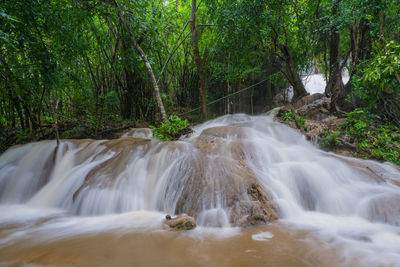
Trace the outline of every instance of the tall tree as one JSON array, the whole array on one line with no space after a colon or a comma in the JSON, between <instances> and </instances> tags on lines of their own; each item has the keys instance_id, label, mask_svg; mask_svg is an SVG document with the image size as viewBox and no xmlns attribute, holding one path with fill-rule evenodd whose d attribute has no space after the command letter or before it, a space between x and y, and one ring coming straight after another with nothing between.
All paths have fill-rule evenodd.
<instances>
[{"instance_id":1,"label":"tall tree","mask_svg":"<svg viewBox=\"0 0 400 267\"><path fill-rule=\"evenodd\" d=\"M342 72L345 61L341 65L339 54L340 56L340 30L336 23L332 23L330 31L330 35L329 52L330 56L329 61L329 78L325 90L326 95L331 97L331 111L336 112L338 103L344 96L344 85L342 79ZM331 12L331 20L336 21L340 15L339 11L341 0L333 0Z\"/></svg>"},{"instance_id":2,"label":"tall tree","mask_svg":"<svg viewBox=\"0 0 400 267\"><path fill-rule=\"evenodd\" d=\"M207 99L206 92L206 82L203 67L203 63L199 52L198 43L198 35L196 21L196 12L197 8L196 4L196 0L192 0L191 9L190 27L192 35L192 42L194 59L196 64L198 74L200 82L200 95L201 107L203 119L207 119L207 106L206 101L207 103L206 97Z\"/></svg>"},{"instance_id":3,"label":"tall tree","mask_svg":"<svg viewBox=\"0 0 400 267\"><path fill-rule=\"evenodd\" d=\"M148 74L152 83L156 98L156 100L160 110L162 118L165 122L168 119L163 103L160 92L158 84L153 71L150 63L147 58L146 54L136 40L135 36L131 30L130 26L127 21L124 17L123 11L119 11L118 14L119 17L123 23L129 35L134 46L139 53L141 57L144 62L148 72Z\"/></svg>"}]
</instances>

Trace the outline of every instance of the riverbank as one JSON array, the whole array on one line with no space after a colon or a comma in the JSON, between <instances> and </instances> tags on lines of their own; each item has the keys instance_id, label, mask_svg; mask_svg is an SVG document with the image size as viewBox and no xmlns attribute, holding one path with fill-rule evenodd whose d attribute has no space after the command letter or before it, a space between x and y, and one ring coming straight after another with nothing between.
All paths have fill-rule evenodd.
<instances>
[{"instance_id":1,"label":"riverbank","mask_svg":"<svg viewBox=\"0 0 400 267\"><path fill-rule=\"evenodd\" d=\"M381 118L362 109L356 109L350 112L332 115L329 111L330 99L320 94L315 94L306 96L298 100L296 103L287 105L281 108L275 118L279 122L284 123L304 134L306 138L322 149L344 155L366 159L371 159L381 161L388 161L400 166L400 128L397 126Z\"/></svg>"}]
</instances>

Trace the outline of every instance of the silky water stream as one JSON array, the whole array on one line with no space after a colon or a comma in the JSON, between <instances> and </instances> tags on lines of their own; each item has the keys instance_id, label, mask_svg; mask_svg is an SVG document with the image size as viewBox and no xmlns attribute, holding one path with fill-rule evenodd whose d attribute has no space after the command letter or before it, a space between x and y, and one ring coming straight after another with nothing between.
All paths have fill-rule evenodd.
<instances>
[{"instance_id":1,"label":"silky water stream","mask_svg":"<svg viewBox=\"0 0 400 267\"><path fill-rule=\"evenodd\" d=\"M0 266L324 266L400 266L400 170L391 164L355 159L321 151L305 140L303 136L286 126L273 121L269 116L251 116L238 114L224 116L195 127L193 136L174 142L161 142L150 138L150 133L108 141L80 140L63 140L57 149L54 141L38 142L12 148L0 156ZM188 213L196 218L199 227L189 232L176 232L166 229L162 223L166 214Z\"/></svg>"}]
</instances>

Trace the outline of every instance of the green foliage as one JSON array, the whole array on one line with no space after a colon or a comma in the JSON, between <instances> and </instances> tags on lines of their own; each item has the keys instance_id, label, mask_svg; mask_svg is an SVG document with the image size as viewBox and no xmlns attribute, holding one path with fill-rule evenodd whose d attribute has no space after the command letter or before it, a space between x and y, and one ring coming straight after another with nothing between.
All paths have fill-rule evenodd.
<instances>
[{"instance_id":1,"label":"green foliage","mask_svg":"<svg viewBox=\"0 0 400 267\"><path fill-rule=\"evenodd\" d=\"M160 127L149 126L152 130L153 128L153 136L163 141L173 140L173 139L177 138L180 132L185 129L189 127L189 123L187 120L183 120L179 117L175 115L171 115L168 120L161 123Z\"/></svg>"},{"instance_id":2,"label":"green foliage","mask_svg":"<svg viewBox=\"0 0 400 267\"><path fill-rule=\"evenodd\" d=\"M358 148L362 150L368 151L371 153L371 157L382 160L390 161L400 165L400 128L392 124L381 124L379 117L364 110L360 109L356 109L356 110L347 114L346 120L342 125L345 135L351 142L355 142Z\"/></svg>"},{"instance_id":3,"label":"green foliage","mask_svg":"<svg viewBox=\"0 0 400 267\"><path fill-rule=\"evenodd\" d=\"M5 118L4 117L0 117L0 127L3 127L1 128L5 127L7 122Z\"/></svg>"},{"instance_id":4,"label":"green foliage","mask_svg":"<svg viewBox=\"0 0 400 267\"><path fill-rule=\"evenodd\" d=\"M61 134L61 138L67 139L70 138L75 138L82 135L82 133L87 131L87 127L83 126L77 126L69 130L68 130L64 132Z\"/></svg>"},{"instance_id":5,"label":"green foliage","mask_svg":"<svg viewBox=\"0 0 400 267\"><path fill-rule=\"evenodd\" d=\"M289 122L292 121L294 117L293 112L290 111L288 112L283 113L282 118L285 122Z\"/></svg>"},{"instance_id":6,"label":"green foliage","mask_svg":"<svg viewBox=\"0 0 400 267\"><path fill-rule=\"evenodd\" d=\"M363 74L360 81L371 88L366 93L369 97L372 93L376 96L380 96L381 92L386 92L390 93L395 92L400 93L400 84L396 80L394 71L400 71L400 44L392 40L387 43L383 48L378 41L376 45L375 51L377 51L369 62L366 62L365 68L363 70Z\"/></svg>"},{"instance_id":7,"label":"green foliage","mask_svg":"<svg viewBox=\"0 0 400 267\"><path fill-rule=\"evenodd\" d=\"M286 122L287 123L294 121L297 127L303 129L304 131L308 131L309 130L307 126L305 125L306 121L306 119L305 118L300 116L294 112L292 111L287 111L289 112L282 113L281 116L282 120Z\"/></svg>"},{"instance_id":8,"label":"green foliage","mask_svg":"<svg viewBox=\"0 0 400 267\"><path fill-rule=\"evenodd\" d=\"M309 130L307 126L305 126L306 119L305 118L300 116L296 114L294 118L298 127L300 127L305 131L307 132Z\"/></svg>"},{"instance_id":9,"label":"green foliage","mask_svg":"<svg viewBox=\"0 0 400 267\"><path fill-rule=\"evenodd\" d=\"M371 155L375 158L391 161L395 163L400 164L400 130L398 127L391 125L381 125L375 130L372 138L367 139L368 141L369 148L371 148Z\"/></svg>"},{"instance_id":10,"label":"green foliage","mask_svg":"<svg viewBox=\"0 0 400 267\"><path fill-rule=\"evenodd\" d=\"M149 122L157 121L158 109L144 63L133 45L126 28L118 17L118 12L123 11L131 31L146 54L155 74L168 114L182 109L190 110L199 106L198 75L194 61L189 27L183 28L190 17L191 1L143 1L118 0L119 8L114 1L82 1L64 0L43 2L39 0L26 1L2 0L0 7L0 127L16 128L33 135L42 135L39 125L51 125L54 121L54 103L59 99L59 121L69 121L81 123L91 137L104 128L104 124L117 123L124 119ZM356 93L366 101L372 110L379 110L379 101L387 94L399 94L399 87L394 77L394 71L400 67L399 21L400 1L356 0L328 1L261 0L257 1L228 0L212 1L197 1L198 40L208 86L208 102L229 94L269 77L269 86L263 84L251 89L251 98L241 94L214 105L210 113L233 112L243 112L244 101L251 99L255 106L266 106L274 94L288 87L290 77L288 69L300 72L308 71L314 66L329 73L330 35L333 31L340 33L339 62L347 62L348 51L352 57L367 50L366 56L346 65L353 79ZM348 136L360 142L371 131L370 119L356 118L354 113L346 120ZM288 123L296 123L297 127L307 131L305 119L290 111L283 115L283 120ZM352 41L366 46L352 51ZM366 142L361 142L360 147L374 146ZM338 10L334 15L332 9L336 2ZM65 136L75 136L74 129ZM382 36L387 41L383 48ZM169 63L162 69L168 58ZM384 37L380 31L384 28Z\"/></svg>"},{"instance_id":11,"label":"green foliage","mask_svg":"<svg viewBox=\"0 0 400 267\"><path fill-rule=\"evenodd\" d=\"M328 131L324 134L326 135L319 141L320 146L326 148L333 148L338 146L339 144L340 146L340 141L337 139L340 134L340 132L338 131Z\"/></svg>"},{"instance_id":12,"label":"green foliage","mask_svg":"<svg viewBox=\"0 0 400 267\"><path fill-rule=\"evenodd\" d=\"M375 41L373 57L359 66L361 74L359 78L352 81L355 89L354 93L366 101L370 110L380 112L383 110L378 110L380 101L384 96L392 94L400 94L400 84L397 80L395 71L400 76L400 43L393 40L387 42L385 46L382 46L381 42Z\"/></svg>"},{"instance_id":13,"label":"green foliage","mask_svg":"<svg viewBox=\"0 0 400 267\"><path fill-rule=\"evenodd\" d=\"M368 126L371 126L375 120L379 119L379 117L359 108L358 108L353 111L348 113L345 121L341 126L345 131L346 136L351 142L358 141L366 137L371 132L368 130Z\"/></svg>"}]
</instances>

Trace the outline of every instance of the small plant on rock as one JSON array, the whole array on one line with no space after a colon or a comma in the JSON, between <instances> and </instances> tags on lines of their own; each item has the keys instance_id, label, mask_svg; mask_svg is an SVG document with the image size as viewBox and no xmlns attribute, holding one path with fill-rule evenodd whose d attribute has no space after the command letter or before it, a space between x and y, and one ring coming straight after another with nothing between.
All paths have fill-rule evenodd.
<instances>
[{"instance_id":1,"label":"small plant on rock","mask_svg":"<svg viewBox=\"0 0 400 267\"><path fill-rule=\"evenodd\" d=\"M153 131L153 136L163 141L175 140L178 139L181 135L192 132L191 131L190 127L189 129L189 124L188 120L184 120L180 118L181 117L175 115L171 115L168 120L163 122L160 126L161 127L150 126L150 127Z\"/></svg>"},{"instance_id":2,"label":"small plant on rock","mask_svg":"<svg viewBox=\"0 0 400 267\"><path fill-rule=\"evenodd\" d=\"M289 111L290 112L285 112L282 117L282 118L285 122L289 122L293 120L293 112Z\"/></svg>"}]
</instances>

